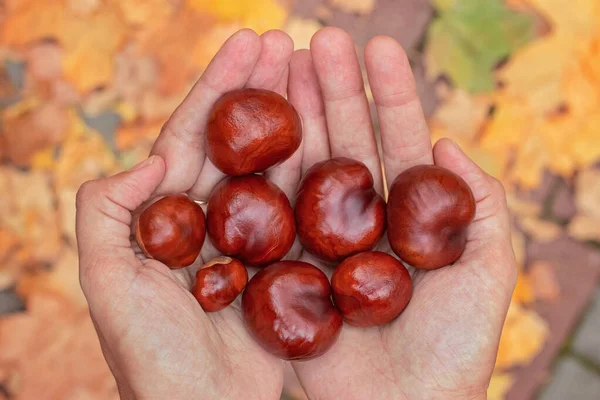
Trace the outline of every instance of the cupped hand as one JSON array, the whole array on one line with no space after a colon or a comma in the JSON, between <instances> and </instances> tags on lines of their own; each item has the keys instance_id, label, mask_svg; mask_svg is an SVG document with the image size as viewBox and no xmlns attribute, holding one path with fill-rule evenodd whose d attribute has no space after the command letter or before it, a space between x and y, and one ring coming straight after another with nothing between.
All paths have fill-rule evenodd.
<instances>
[{"instance_id":1,"label":"cupped hand","mask_svg":"<svg viewBox=\"0 0 600 400\"><path fill-rule=\"evenodd\" d=\"M289 97L300 113L304 124L303 172L319 161L333 157L344 156L359 160L368 166L381 194L386 181L389 186L399 173L417 164L434 164L453 170L468 183L476 200L476 216L469 230L467 246L460 259L453 265L434 271L417 270L413 274L414 293L410 303L400 317L388 325L365 329L345 325L337 343L322 357L310 361L294 362L293 366L308 397L318 399L485 399L494 364L501 331L516 279L516 266L510 240L509 221L504 191L501 184L478 167L450 140L442 140L432 147L407 56L399 44L390 37L374 37L365 48L366 68L376 107L381 135L382 158L379 154L361 71L352 40L348 34L338 28L324 28L313 37L310 50L295 51L290 67ZM300 258L332 271L305 252ZM389 245L383 243L380 248L389 252ZM385 181L382 172L382 163L385 171Z\"/></svg>"},{"instance_id":2,"label":"cupped hand","mask_svg":"<svg viewBox=\"0 0 600 400\"><path fill-rule=\"evenodd\" d=\"M254 398L278 399L283 385L283 362L267 353L250 338L243 325L240 314L239 301L217 313L204 313L190 291L195 273L201 264L218 254L207 239L199 259L193 266L179 270L171 270L160 262L143 258L131 240L131 227L134 213L145 203L162 195L186 193L195 200L206 201L210 191L224 177L204 155L204 132L211 107L221 95L231 90L246 87L271 89L285 95L288 86L289 64L294 44L285 33L271 30L260 37L250 30L242 30L231 37L222 47L195 86L164 127L152 150L152 156L140 165L115 176L85 183L77 195L77 231L80 265L80 278L107 362L116 378L122 399L232 399ZM269 171L267 176L291 196L299 181L299 154L280 166Z\"/></svg>"}]
</instances>

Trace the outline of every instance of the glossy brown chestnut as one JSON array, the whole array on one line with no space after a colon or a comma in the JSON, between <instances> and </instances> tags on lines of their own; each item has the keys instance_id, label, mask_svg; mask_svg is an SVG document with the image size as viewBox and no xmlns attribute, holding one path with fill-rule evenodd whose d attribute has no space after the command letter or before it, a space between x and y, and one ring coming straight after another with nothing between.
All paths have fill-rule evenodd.
<instances>
[{"instance_id":1,"label":"glossy brown chestnut","mask_svg":"<svg viewBox=\"0 0 600 400\"><path fill-rule=\"evenodd\" d=\"M419 165L406 170L395 179L390 190L387 207L388 225L388 238L393 251L405 262L417 268L428 269L436 269L454 263L462 254L466 245L467 229L475 216L475 201L470 188L462 178L447 169L432 165Z\"/></svg>"},{"instance_id":2,"label":"glossy brown chestnut","mask_svg":"<svg viewBox=\"0 0 600 400\"><path fill-rule=\"evenodd\" d=\"M334 271L331 282L335 304L341 312L345 321L351 325L363 327L382 325L390 322L400 315L408 304L412 296L412 283L410 275L402 263L390 255L379 251L369 251L357 254L344 260Z\"/></svg>"},{"instance_id":3,"label":"glossy brown chestnut","mask_svg":"<svg viewBox=\"0 0 600 400\"><path fill-rule=\"evenodd\" d=\"M256 172L261 172L288 159L298 148L302 140L302 130L299 115L290 103L278 93L262 89L245 88L233 91L225 94L217 101L212 110L208 124L206 139L206 152L208 157L217 168L228 175L244 175Z\"/></svg>"},{"instance_id":4,"label":"glossy brown chestnut","mask_svg":"<svg viewBox=\"0 0 600 400\"><path fill-rule=\"evenodd\" d=\"M331 262L339 261L351 255L372 249L377 243L385 230L386 223L384 198L375 192L373 178L367 167L362 162L340 157L317 163L307 171L298 191L295 213L299 239L306 250L324 260Z\"/></svg>"},{"instance_id":5,"label":"glossy brown chestnut","mask_svg":"<svg viewBox=\"0 0 600 400\"><path fill-rule=\"evenodd\" d=\"M242 315L248 331L265 350L278 357L287 360L304 360L317 357L325 353L336 341L342 328L342 317L331 301L331 288L326 275L313 265L298 261L282 261L273 264L259 271L249 282L242 296Z\"/></svg>"},{"instance_id":6,"label":"glossy brown chestnut","mask_svg":"<svg viewBox=\"0 0 600 400\"><path fill-rule=\"evenodd\" d=\"M165 196L151 205L142 212L136 222L135 231L136 241L146 256L157 260L174 269L188 266L196 260L202 248L206 233L206 222L204 212L199 205L184 195Z\"/></svg>"},{"instance_id":7,"label":"glossy brown chestnut","mask_svg":"<svg viewBox=\"0 0 600 400\"><path fill-rule=\"evenodd\" d=\"M192 289L192 293L205 312L214 312L222 310L234 301L243 290L247 283L248 279L247 271L243 264L238 260L228 257L222 256L214 259L200 268L196 275L195 283Z\"/></svg>"},{"instance_id":8,"label":"glossy brown chestnut","mask_svg":"<svg viewBox=\"0 0 600 400\"><path fill-rule=\"evenodd\" d=\"M246 264L259 266L268 264L281 259L291 248L295 239L296 231L293 210L287 197L276 185L259 175L248 175L240 177L229 177L220 182L213 190L209 198L207 212L208 233L212 243L222 254L237 258Z\"/></svg>"}]
</instances>

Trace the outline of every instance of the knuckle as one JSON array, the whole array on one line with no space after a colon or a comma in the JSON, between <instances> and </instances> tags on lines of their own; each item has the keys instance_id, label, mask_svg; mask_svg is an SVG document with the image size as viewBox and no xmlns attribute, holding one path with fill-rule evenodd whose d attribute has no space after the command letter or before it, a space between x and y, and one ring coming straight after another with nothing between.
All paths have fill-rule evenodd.
<instances>
[{"instance_id":1,"label":"knuckle","mask_svg":"<svg viewBox=\"0 0 600 400\"><path fill-rule=\"evenodd\" d=\"M98 190L99 180L90 180L83 183L78 190L76 196L76 208L79 209L89 202L89 201L95 197Z\"/></svg>"}]
</instances>

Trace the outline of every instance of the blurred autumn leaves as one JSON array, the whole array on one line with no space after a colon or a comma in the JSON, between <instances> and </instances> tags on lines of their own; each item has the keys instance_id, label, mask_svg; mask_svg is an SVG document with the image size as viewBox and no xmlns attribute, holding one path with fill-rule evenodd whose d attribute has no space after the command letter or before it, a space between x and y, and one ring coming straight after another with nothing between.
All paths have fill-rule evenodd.
<instances>
[{"instance_id":1,"label":"blurred autumn leaves","mask_svg":"<svg viewBox=\"0 0 600 400\"><path fill-rule=\"evenodd\" d=\"M352 14L360 18L377 12L378 0L323 0L310 18L290 16L291 2L276 0L5 0L0 6L0 155L3 161L0 174L0 290L14 287L26 302L28 312L0 317L0 385L16 399L117 399L115 387L102 358L78 283L74 219L74 196L81 182L123 170L146 156L161 127L227 37L244 26L260 32L282 27L293 37L297 47L308 47L310 37L334 12ZM592 165L600 159L600 2L593 0L432 0L437 13L424 38L423 59L439 105L429 122L433 140L447 135L460 144L482 167L505 183L516 224L513 242L521 272L501 341L496 371L490 390L490 399L503 397L515 378L506 372L512 366L528 363L542 348L550 332L546 322L530 306L537 301L554 302L562 295L553 264L527 258L527 241L550 242L565 233L584 241L600 241L600 171ZM540 185L546 169L572 183L576 215L561 221L545 218L541 203L530 201L521 194ZM413 1L400 1L396 12L410 14Z\"/></svg>"}]
</instances>

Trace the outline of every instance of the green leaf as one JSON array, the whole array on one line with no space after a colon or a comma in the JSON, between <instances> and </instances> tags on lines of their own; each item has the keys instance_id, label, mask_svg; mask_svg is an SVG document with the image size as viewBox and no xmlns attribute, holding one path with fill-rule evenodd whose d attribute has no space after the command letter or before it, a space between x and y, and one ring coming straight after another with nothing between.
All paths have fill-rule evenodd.
<instances>
[{"instance_id":1,"label":"green leaf","mask_svg":"<svg viewBox=\"0 0 600 400\"><path fill-rule=\"evenodd\" d=\"M507 8L501 0L436 0L434 4L438 8L439 15L429 28L426 54L429 76L447 75L456 86L472 92L486 92L494 89L496 85L494 78L493 70L496 65L530 40L533 36L532 21L529 17Z\"/></svg>"}]
</instances>

